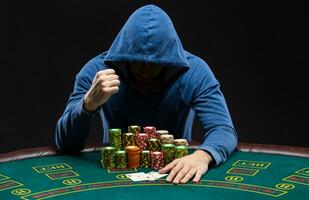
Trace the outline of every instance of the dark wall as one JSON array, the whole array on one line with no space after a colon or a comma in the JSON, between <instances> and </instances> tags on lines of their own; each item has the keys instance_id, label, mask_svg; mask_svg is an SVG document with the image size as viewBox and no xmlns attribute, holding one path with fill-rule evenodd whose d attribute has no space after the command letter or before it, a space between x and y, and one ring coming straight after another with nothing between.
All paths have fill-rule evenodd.
<instances>
[{"instance_id":1,"label":"dark wall","mask_svg":"<svg viewBox=\"0 0 309 200\"><path fill-rule=\"evenodd\" d=\"M308 24L305 8L305 1L294 1L273 3L258 1L170 1L155 3L168 13L172 20L186 50L199 56L206 60L221 83L240 141L305 146L309 147L307 126L308 122L308 107L307 103L308 81L306 70L308 66L308 33L305 29ZM65 107L66 102L73 86L75 75L89 59L108 49L119 30L133 11L148 2L115 0L111 1L96 0L88 1L75 0L57 1L17 1L11 0L8 5L2 7L5 21L1 31L5 35L1 37L2 49L0 62L1 66L1 87L0 152L4 152L22 148L52 145L54 140L54 128ZM89 142L99 141L101 137L99 134L89 136ZM197 123L194 130L199 131Z\"/></svg>"}]
</instances>

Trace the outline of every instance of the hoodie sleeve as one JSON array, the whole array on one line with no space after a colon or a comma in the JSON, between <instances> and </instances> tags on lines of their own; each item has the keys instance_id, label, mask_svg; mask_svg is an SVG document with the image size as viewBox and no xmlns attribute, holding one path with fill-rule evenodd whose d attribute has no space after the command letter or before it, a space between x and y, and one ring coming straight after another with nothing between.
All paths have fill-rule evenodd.
<instances>
[{"instance_id":1,"label":"hoodie sleeve","mask_svg":"<svg viewBox=\"0 0 309 200\"><path fill-rule=\"evenodd\" d=\"M226 161L228 157L235 149L237 145L237 134L234 128L224 97L220 89L220 85L214 76L212 72L206 63L202 61L202 66L196 69L196 72L194 76L192 76L191 82L194 83L193 96L193 107L201 124L204 131L204 143L198 148L206 151L210 153L214 159L215 163L213 164L218 165Z\"/></svg>"},{"instance_id":2,"label":"hoodie sleeve","mask_svg":"<svg viewBox=\"0 0 309 200\"><path fill-rule=\"evenodd\" d=\"M86 112L83 108L83 100L84 96L90 88L92 83L93 78L96 73L96 61L91 61L86 64L76 77L75 82L73 93L70 96L65 110L63 114L58 121L56 127L55 136L55 140L57 148L62 151L69 152L77 152L83 148L86 139L89 131L91 127L92 122L97 114L98 114L98 110L92 113Z\"/></svg>"}]
</instances>

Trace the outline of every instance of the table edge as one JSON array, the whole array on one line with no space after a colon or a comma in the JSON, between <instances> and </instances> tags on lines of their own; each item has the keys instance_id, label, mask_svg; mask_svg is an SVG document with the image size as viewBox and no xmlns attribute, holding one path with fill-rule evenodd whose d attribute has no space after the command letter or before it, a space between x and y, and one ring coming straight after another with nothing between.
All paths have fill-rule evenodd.
<instances>
[{"instance_id":1,"label":"table edge","mask_svg":"<svg viewBox=\"0 0 309 200\"><path fill-rule=\"evenodd\" d=\"M237 147L237 151L244 152L262 153L271 154L283 155L300 157L309 158L309 148L305 147L292 146L282 145L269 144L251 143L240 142ZM30 148L13 151L6 153L0 154L0 163L10 162L18 160L34 158L51 156L64 154L58 151L57 151L55 147L49 146L45 147ZM88 152L99 151L102 145L98 144L94 145L86 145L84 149L80 152ZM189 148L194 149L198 148L200 142L191 141Z\"/></svg>"}]
</instances>

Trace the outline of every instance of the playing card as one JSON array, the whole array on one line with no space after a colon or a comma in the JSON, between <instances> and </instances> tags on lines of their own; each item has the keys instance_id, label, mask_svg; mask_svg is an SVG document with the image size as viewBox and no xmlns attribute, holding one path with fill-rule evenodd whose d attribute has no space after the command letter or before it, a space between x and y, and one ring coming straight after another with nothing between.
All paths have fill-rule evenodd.
<instances>
[{"instance_id":1,"label":"playing card","mask_svg":"<svg viewBox=\"0 0 309 200\"><path fill-rule=\"evenodd\" d=\"M139 172L137 173L136 173L124 174L133 181L141 181L148 180L148 179L145 173L143 172Z\"/></svg>"},{"instance_id":2,"label":"playing card","mask_svg":"<svg viewBox=\"0 0 309 200\"><path fill-rule=\"evenodd\" d=\"M154 171L150 172L146 174L147 179L152 181L155 180L156 180L163 177L169 175L167 174L160 174L157 172Z\"/></svg>"}]
</instances>

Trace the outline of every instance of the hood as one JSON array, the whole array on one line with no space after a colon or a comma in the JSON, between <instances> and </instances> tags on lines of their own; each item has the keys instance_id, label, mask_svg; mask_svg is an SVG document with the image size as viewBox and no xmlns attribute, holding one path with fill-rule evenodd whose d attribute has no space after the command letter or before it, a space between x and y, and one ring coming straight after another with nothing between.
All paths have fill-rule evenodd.
<instances>
[{"instance_id":1,"label":"hood","mask_svg":"<svg viewBox=\"0 0 309 200\"><path fill-rule=\"evenodd\" d=\"M154 5L146 5L135 11L129 18L115 39L106 55L104 59L105 64L111 67L122 67L123 63L128 62L143 62L157 64L169 67L189 68L189 65L185 55L185 52L179 38L169 17L162 9Z\"/></svg>"}]
</instances>

